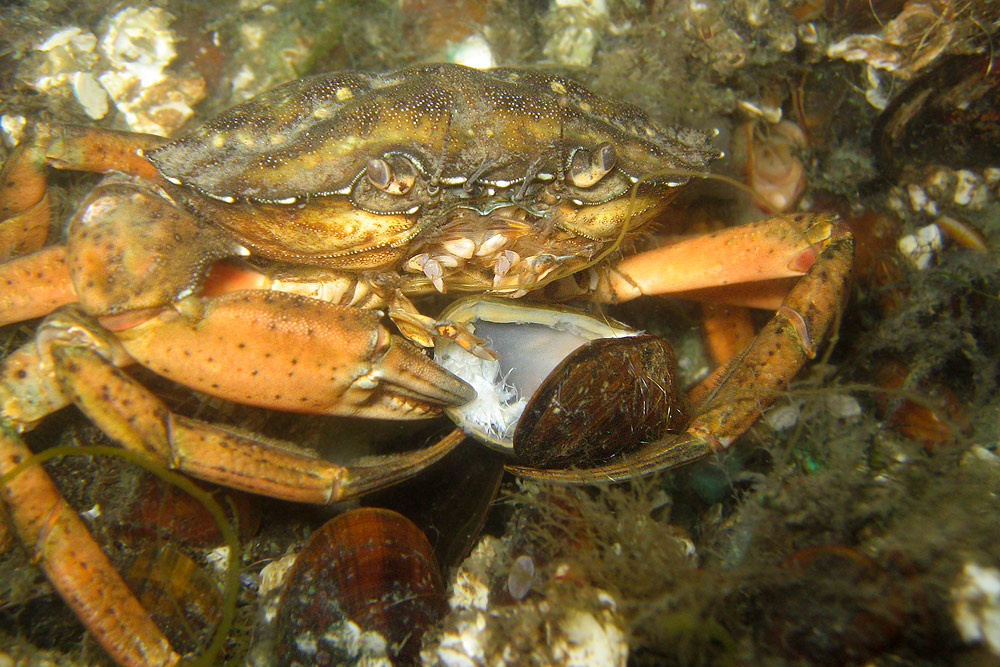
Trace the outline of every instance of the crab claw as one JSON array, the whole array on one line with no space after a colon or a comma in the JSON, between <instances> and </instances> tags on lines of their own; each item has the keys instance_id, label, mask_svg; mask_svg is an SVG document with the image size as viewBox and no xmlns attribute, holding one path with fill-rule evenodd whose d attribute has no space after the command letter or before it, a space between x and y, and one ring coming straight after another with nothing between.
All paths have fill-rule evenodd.
<instances>
[{"instance_id":1,"label":"crab claw","mask_svg":"<svg viewBox=\"0 0 1000 667\"><path fill-rule=\"evenodd\" d=\"M391 418L402 408L417 402L428 407L458 405L469 402L476 397L476 391L471 386L431 361L419 348L398 336L390 336L386 345L380 351L374 368L366 377L377 383L381 390L366 403L367 415Z\"/></svg>"},{"instance_id":2,"label":"crab claw","mask_svg":"<svg viewBox=\"0 0 1000 667\"><path fill-rule=\"evenodd\" d=\"M384 329L376 312L339 306L287 293L246 290L180 304L177 311L170 310L118 334L125 348L139 363L168 378L211 395L241 403L288 411L388 419L407 419L435 416L443 406L463 404L476 396L472 387L438 366L414 346Z\"/></svg>"}]
</instances>

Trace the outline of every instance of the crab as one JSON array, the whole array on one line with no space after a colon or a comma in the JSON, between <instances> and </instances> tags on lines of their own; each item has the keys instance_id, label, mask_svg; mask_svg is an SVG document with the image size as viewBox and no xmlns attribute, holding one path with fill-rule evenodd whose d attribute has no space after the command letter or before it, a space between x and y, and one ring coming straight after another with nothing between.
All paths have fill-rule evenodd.
<instances>
[{"instance_id":1,"label":"crab","mask_svg":"<svg viewBox=\"0 0 1000 667\"><path fill-rule=\"evenodd\" d=\"M570 79L534 71L427 64L386 74L348 72L298 79L231 109L178 140L92 128L39 124L8 158L0 182L0 252L11 258L0 266L0 323L46 316L31 343L9 354L0 367L0 475L31 455L19 433L72 402L116 442L194 477L251 492L312 504L343 500L412 476L447 453L463 438L456 432L430 447L346 468L255 436L178 415L121 369L136 362L178 383L225 399L279 410L392 419L426 418L474 397L472 388L434 363L423 350L446 338L487 359L493 353L470 329L422 314L410 299L430 293L481 293L619 302L643 295L671 293L773 308L776 314L746 349L695 389L691 419L681 434L646 444L632 454L586 470L513 469L520 474L573 482L612 481L677 466L723 450L752 424L816 350L844 302L853 253L852 237L830 215L790 215L698 236L629 256L645 229L688 180L718 156L705 133L659 126L636 107L597 96ZM171 665L180 659L39 465L11 478L1 490L13 527L53 584L114 660L124 665ZM43 247L49 216L45 172L50 167L108 174L75 212L64 243Z\"/></svg>"}]
</instances>

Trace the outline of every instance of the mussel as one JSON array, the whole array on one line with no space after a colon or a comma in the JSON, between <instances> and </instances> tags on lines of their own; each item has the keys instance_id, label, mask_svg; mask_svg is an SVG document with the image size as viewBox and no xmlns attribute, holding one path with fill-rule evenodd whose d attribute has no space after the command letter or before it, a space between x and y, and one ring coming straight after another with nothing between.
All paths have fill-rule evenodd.
<instances>
[{"instance_id":1,"label":"mussel","mask_svg":"<svg viewBox=\"0 0 1000 667\"><path fill-rule=\"evenodd\" d=\"M1000 107L1000 69L995 66L992 53L954 55L944 59L927 73L915 80L889 104L876 123L872 141L881 170L890 177L930 164L969 169L997 167L1000 148L1000 119L996 110Z\"/></svg>"},{"instance_id":2,"label":"mussel","mask_svg":"<svg viewBox=\"0 0 1000 667\"><path fill-rule=\"evenodd\" d=\"M447 340L436 348L435 361L476 387L477 399L448 413L468 434L501 451L512 453L520 464L541 468L592 465L681 429L686 420L683 399L675 384L676 358L668 342L605 318L599 318L574 309L485 297L472 297L454 302L440 317L463 324L486 342L499 360L486 362Z\"/></svg>"},{"instance_id":3,"label":"mussel","mask_svg":"<svg viewBox=\"0 0 1000 667\"><path fill-rule=\"evenodd\" d=\"M447 608L442 578L432 549L423 533L404 516L386 509L362 508L344 513L330 520L314 533L299 555L291 572L279 606L276 651L279 665L357 665L389 661L396 666L417 663L422 633L442 618Z\"/></svg>"}]
</instances>

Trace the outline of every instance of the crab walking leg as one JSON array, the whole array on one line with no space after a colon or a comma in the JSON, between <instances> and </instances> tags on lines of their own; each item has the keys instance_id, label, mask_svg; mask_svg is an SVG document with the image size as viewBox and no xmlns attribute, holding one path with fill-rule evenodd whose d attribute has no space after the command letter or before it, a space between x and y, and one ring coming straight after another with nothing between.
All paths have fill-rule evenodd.
<instances>
[{"instance_id":1,"label":"crab walking leg","mask_svg":"<svg viewBox=\"0 0 1000 667\"><path fill-rule=\"evenodd\" d=\"M568 483L589 483L618 481L675 467L722 451L751 426L772 403L804 364L815 355L818 344L828 333L846 299L853 260L853 238L845 228L836 225L831 232L813 266L794 286L779 309L747 349L711 378L709 385L701 387L692 407L693 419L683 434L647 444L634 454L608 464L587 469L571 470L538 469L509 466L509 470L518 475Z\"/></svg>"},{"instance_id":2,"label":"crab walking leg","mask_svg":"<svg viewBox=\"0 0 1000 667\"><path fill-rule=\"evenodd\" d=\"M726 363L744 349L755 336L749 309L741 306L728 306L715 303L702 303L702 328L709 353L716 366Z\"/></svg>"},{"instance_id":3,"label":"crab walking leg","mask_svg":"<svg viewBox=\"0 0 1000 667\"><path fill-rule=\"evenodd\" d=\"M48 314L60 306L77 301L77 296L72 284L66 261L66 247L61 245L56 245L0 264L0 325L27 320Z\"/></svg>"},{"instance_id":4,"label":"crab walking leg","mask_svg":"<svg viewBox=\"0 0 1000 667\"><path fill-rule=\"evenodd\" d=\"M611 302L623 302L643 295L675 293L800 276L810 268L818 255L830 240L837 223L834 216L815 214L799 214L772 218L687 239L626 258L608 272L606 283L600 287L595 299Z\"/></svg>"},{"instance_id":5,"label":"crab walking leg","mask_svg":"<svg viewBox=\"0 0 1000 667\"><path fill-rule=\"evenodd\" d=\"M50 215L49 195L45 194L40 201L8 218L0 218L0 261L10 258L33 252L43 247L48 236Z\"/></svg>"},{"instance_id":6,"label":"crab walking leg","mask_svg":"<svg viewBox=\"0 0 1000 667\"><path fill-rule=\"evenodd\" d=\"M0 489L10 520L32 559L42 567L53 586L113 659L119 664L132 667L177 665L180 658L97 544L76 512L64 499L49 476L39 464L21 470ZM0 420L0 474L7 474L32 453L9 425Z\"/></svg>"},{"instance_id":7,"label":"crab walking leg","mask_svg":"<svg viewBox=\"0 0 1000 667\"><path fill-rule=\"evenodd\" d=\"M167 466L204 480L241 490L297 502L324 504L351 498L410 478L448 453L463 439L460 433L455 433L429 448L375 458L365 466L340 466L294 449L292 445L265 441L260 438L235 432L197 420L175 415L150 392L89 348L68 347L54 350L57 370L70 397L95 424L122 446L145 453Z\"/></svg>"},{"instance_id":8,"label":"crab walking leg","mask_svg":"<svg viewBox=\"0 0 1000 667\"><path fill-rule=\"evenodd\" d=\"M39 124L34 126L8 158L0 172L0 260L38 250L43 245L48 233L50 213L46 174L48 167L101 173L116 170L162 182L155 169L143 156L143 151L167 141L161 137L79 126Z\"/></svg>"},{"instance_id":9,"label":"crab walking leg","mask_svg":"<svg viewBox=\"0 0 1000 667\"><path fill-rule=\"evenodd\" d=\"M47 237L51 213L46 188L44 153L36 143L24 142L13 151L0 170L0 260L34 251L42 247Z\"/></svg>"},{"instance_id":10,"label":"crab walking leg","mask_svg":"<svg viewBox=\"0 0 1000 667\"><path fill-rule=\"evenodd\" d=\"M841 305L845 303L853 264L853 237L843 228L837 228L831 236L828 244L812 269L798 281L782 305L749 347L731 361L724 371L713 378L714 386L700 387L695 411L698 416L689 426L688 432L710 444L713 450L724 449L756 421L786 387L796 371L815 356L817 348L839 316Z\"/></svg>"}]
</instances>

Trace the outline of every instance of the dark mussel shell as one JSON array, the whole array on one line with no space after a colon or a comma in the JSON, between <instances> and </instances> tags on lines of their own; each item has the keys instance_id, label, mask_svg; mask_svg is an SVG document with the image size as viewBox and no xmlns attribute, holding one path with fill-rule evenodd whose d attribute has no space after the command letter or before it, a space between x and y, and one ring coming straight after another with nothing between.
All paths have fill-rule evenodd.
<instances>
[{"instance_id":1,"label":"dark mussel shell","mask_svg":"<svg viewBox=\"0 0 1000 667\"><path fill-rule=\"evenodd\" d=\"M422 633L443 616L447 608L441 575L430 545L421 531L402 515L385 509L362 508L339 515L326 523L314 534L299 555L291 572L279 606L278 619L277 659L279 665L344 665L363 664L373 653L366 653L365 645L372 645L372 636L361 637L361 633L378 633L385 640L387 656L398 666L417 663Z\"/></svg>"},{"instance_id":2,"label":"dark mussel shell","mask_svg":"<svg viewBox=\"0 0 1000 667\"><path fill-rule=\"evenodd\" d=\"M176 649L191 653L204 650L221 620L223 607L222 595L209 573L176 547L165 541L157 544L146 542L139 534L122 535L124 542L136 545L137 551L133 560L122 572L130 587Z\"/></svg>"},{"instance_id":3,"label":"dark mussel shell","mask_svg":"<svg viewBox=\"0 0 1000 667\"><path fill-rule=\"evenodd\" d=\"M920 606L919 597L909 599L896 576L869 557L845 545L815 545L795 552L784 561L781 572L756 593L762 607L759 625L760 640L774 648L795 663L818 665L858 665L872 663L899 639L908 623L908 611ZM920 613L911 613L910 617L920 617Z\"/></svg>"},{"instance_id":4,"label":"dark mussel shell","mask_svg":"<svg viewBox=\"0 0 1000 667\"><path fill-rule=\"evenodd\" d=\"M643 334L629 337L597 339L579 348L567 357L549 375L527 404L513 436L514 450L519 462L533 467L546 468L563 465L588 466L680 430L687 421L675 380L676 359L671 345L657 336Z\"/></svg>"},{"instance_id":5,"label":"dark mussel shell","mask_svg":"<svg viewBox=\"0 0 1000 667\"><path fill-rule=\"evenodd\" d=\"M926 74L917 79L891 102L879 118L873 131L872 139L879 166L885 175L893 179L906 170L932 164L956 168L981 168L1000 165L1000 69L992 60L992 53L956 55L943 60Z\"/></svg>"}]
</instances>

